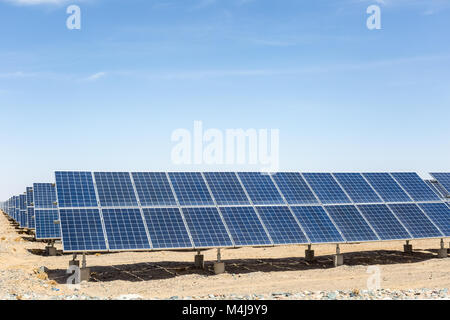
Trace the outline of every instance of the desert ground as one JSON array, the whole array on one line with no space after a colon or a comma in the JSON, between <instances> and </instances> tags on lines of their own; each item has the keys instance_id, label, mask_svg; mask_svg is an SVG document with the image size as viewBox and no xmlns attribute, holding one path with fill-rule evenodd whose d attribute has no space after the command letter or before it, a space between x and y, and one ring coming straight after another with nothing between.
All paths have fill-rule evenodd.
<instances>
[{"instance_id":1,"label":"desert ground","mask_svg":"<svg viewBox=\"0 0 450 320\"><path fill-rule=\"evenodd\" d=\"M44 256L45 243L35 241L32 235L20 231L12 225L5 215L0 214L0 299L304 299L341 298L380 299L403 298L450 299L450 258L438 259L439 239L412 241L414 252L410 254L403 253L403 242L399 241L340 245L345 258L345 266L333 267L332 256L335 252L335 245L313 246L317 260L309 264L304 258L305 246L291 246L227 249L221 249L222 259L226 265L226 272L216 276L213 271L213 263L216 258L216 249L204 251L206 268L202 270L194 267L194 252L172 251L146 252L128 252L87 255L87 266L91 268L91 281L82 283L78 289L68 286L66 270L73 255L60 253L54 257ZM368 273L368 266L377 266L380 273L380 290L371 290L367 284L372 273ZM57 248L61 250L61 244L56 243ZM450 244L446 238L446 248Z\"/></svg>"}]
</instances>

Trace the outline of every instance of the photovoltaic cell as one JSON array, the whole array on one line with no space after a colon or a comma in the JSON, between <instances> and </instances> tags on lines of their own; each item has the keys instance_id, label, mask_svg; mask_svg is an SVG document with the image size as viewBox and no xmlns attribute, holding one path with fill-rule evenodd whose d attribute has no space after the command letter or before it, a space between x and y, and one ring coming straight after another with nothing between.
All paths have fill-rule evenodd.
<instances>
[{"instance_id":1,"label":"photovoltaic cell","mask_svg":"<svg viewBox=\"0 0 450 320\"><path fill-rule=\"evenodd\" d=\"M419 205L422 209L434 223L443 232L446 237L450 237L450 208L443 203L423 203Z\"/></svg>"},{"instance_id":2,"label":"photovoltaic cell","mask_svg":"<svg viewBox=\"0 0 450 320\"><path fill-rule=\"evenodd\" d=\"M59 225L54 223L55 221L59 219L58 214L58 210L54 209L48 209L50 210L42 209L35 209L35 215L36 239L42 239L40 240L49 239L47 240L54 239L60 239L61 237Z\"/></svg>"},{"instance_id":3,"label":"photovoltaic cell","mask_svg":"<svg viewBox=\"0 0 450 320\"><path fill-rule=\"evenodd\" d=\"M133 209L102 209L103 218L109 246L109 250L131 250L150 249L150 244L146 233L144 221L143 220L139 209Z\"/></svg>"},{"instance_id":4,"label":"photovoltaic cell","mask_svg":"<svg viewBox=\"0 0 450 320\"><path fill-rule=\"evenodd\" d=\"M220 217L219 213L215 207L209 207L191 208L182 208L182 210L184 215L194 243L196 248L207 247L211 247L232 246L232 242Z\"/></svg>"},{"instance_id":5,"label":"photovoltaic cell","mask_svg":"<svg viewBox=\"0 0 450 320\"><path fill-rule=\"evenodd\" d=\"M351 203L350 199L349 199L330 173L303 173L304 177L311 187L322 203L326 204L339 203Z\"/></svg>"},{"instance_id":6,"label":"photovoltaic cell","mask_svg":"<svg viewBox=\"0 0 450 320\"><path fill-rule=\"evenodd\" d=\"M58 204L59 208L67 208L94 207L98 206L91 172L55 172L57 194L58 196Z\"/></svg>"},{"instance_id":7,"label":"photovoltaic cell","mask_svg":"<svg viewBox=\"0 0 450 320\"><path fill-rule=\"evenodd\" d=\"M143 208L143 211L152 243L154 249L185 248L191 248L192 246L189 236L178 208Z\"/></svg>"},{"instance_id":8,"label":"photovoltaic cell","mask_svg":"<svg viewBox=\"0 0 450 320\"><path fill-rule=\"evenodd\" d=\"M368 180L371 185L378 193L382 197L385 202L412 202L411 198L407 195L391 176L387 173L363 173L363 176Z\"/></svg>"},{"instance_id":9,"label":"photovoltaic cell","mask_svg":"<svg viewBox=\"0 0 450 320\"><path fill-rule=\"evenodd\" d=\"M382 204L375 204L373 205L359 205L358 207L370 224L375 230L381 239L385 240L410 239L411 237L406 230L397 219L386 205Z\"/></svg>"},{"instance_id":10,"label":"photovoltaic cell","mask_svg":"<svg viewBox=\"0 0 450 320\"><path fill-rule=\"evenodd\" d=\"M136 197L129 173L125 172L94 172L94 175L98 193L99 200L102 207L136 207L138 206Z\"/></svg>"},{"instance_id":11,"label":"photovoltaic cell","mask_svg":"<svg viewBox=\"0 0 450 320\"><path fill-rule=\"evenodd\" d=\"M273 182L268 174L261 173L257 172L239 172L238 174L247 192L253 203L257 205L272 204L285 204L281 196Z\"/></svg>"},{"instance_id":12,"label":"photovoltaic cell","mask_svg":"<svg viewBox=\"0 0 450 320\"><path fill-rule=\"evenodd\" d=\"M317 204L318 202L313 193L310 189L307 184L299 173L289 172L285 173L277 173L272 176L281 192L284 196L289 205L302 204Z\"/></svg>"},{"instance_id":13,"label":"photovoltaic cell","mask_svg":"<svg viewBox=\"0 0 450 320\"><path fill-rule=\"evenodd\" d=\"M436 237L443 236L440 232L431 222L424 214L416 204L390 204L389 206L392 210L405 226L413 236L415 238L423 238Z\"/></svg>"},{"instance_id":14,"label":"photovoltaic cell","mask_svg":"<svg viewBox=\"0 0 450 320\"><path fill-rule=\"evenodd\" d=\"M220 210L225 221L228 227L232 237L236 245L258 245L271 244L271 242L264 230L263 226L258 218L256 213L252 207L221 207Z\"/></svg>"},{"instance_id":15,"label":"photovoltaic cell","mask_svg":"<svg viewBox=\"0 0 450 320\"><path fill-rule=\"evenodd\" d=\"M343 242L344 240L324 210L321 206L292 206L291 208L294 213L302 226L305 232L313 244L314 243Z\"/></svg>"},{"instance_id":16,"label":"photovoltaic cell","mask_svg":"<svg viewBox=\"0 0 450 320\"><path fill-rule=\"evenodd\" d=\"M355 203L379 203L383 201L380 198L372 188L365 180L360 173L333 173L334 176L338 181L350 197Z\"/></svg>"},{"instance_id":17,"label":"photovoltaic cell","mask_svg":"<svg viewBox=\"0 0 450 320\"><path fill-rule=\"evenodd\" d=\"M450 173L431 173L431 174L435 180L436 179L441 186L445 189L446 193L446 195L450 195Z\"/></svg>"},{"instance_id":18,"label":"photovoltaic cell","mask_svg":"<svg viewBox=\"0 0 450 320\"><path fill-rule=\"evenodd\" d=\"M56 191L55 186L51 183L33 183L33 191L34 205L36 209L41 209L39 208L46 209L57 208L56 201Z\"/></svg>"},{"instance_id":19,"label":"photovoltaic cell","mask_svg":"<svg viewBox=\"0 0 450 320\"><path fill-rule=\"evenodd\" d=\"M87 251L106 251L107 249L105 238L103 232L100 215L98 209L60 209L61 228L62 232L63 248L64 251L74 252Z\"/></svg>"},{"instance_id":20,"label":"photovoltaic cell","mask_svg":"<svg viewBox=\"0 0 450 320\"><path fill-rule=\"evenodd\" d=\"M245 205L250 204L248 199L239 181L234 172L205 172L204 174L205 178L218 205Z\"/></svg>"},{"instance_id":21,"label":"photovoltaic cell","mask_svg":"<svg viewBox=\"0 0 450 320\"><path fill-rule=\"evenodd\" d=\"M326 206L325 208L344 236L346 240L351 242L358 241L374 241L379 239L358 211L356 207L352 205L341 205L339 206Z\"/></svg>"},{"instance_id":22,"label":"photovoltaic cell","mask_svg":"<svg viewBox=\"0 0 450 320\"><path fill-rule=\"evenodd\" d=\"M159 172L134 172L132 174L140 202L142 206L173 206L177 204L170 186L169 182L165 173Z\"/></svg>"},{"instance_id":23,"label":"photovoltaic cell","mask_svg":"<svg viewBox=\"0 0 450 320\"><path fill-rule=\"evenodd\" d=\"M392 173L392 175L397 181L415 201L435 201L440 199L426 184L416 173L402 172L400 173Z\"/></svg>"},{"instance_id":24,"label":"photovoltaic cell","mask_svg":"<svg viewBox=\"0 0 450 320\"><path fill-rule=\"evenodd\" d=\"M270 236L275 244L304 244L309 242L294 218L288 207L284 206L265 206L256 208L263 222L267 229Z\"/></svg>"},{"instance_id":25,"label":"photovoltaic cell","mask_svg":"<svg viewBox=\"0 0 450 320\"><path fill-rule=\"evenodd\" d=\"M176 194L179 202L181 206L200 205L215 205L210 195L207 187L203 179L202 175L198 172L170 172L169 176Z\"/></svg>"}]
</instances>

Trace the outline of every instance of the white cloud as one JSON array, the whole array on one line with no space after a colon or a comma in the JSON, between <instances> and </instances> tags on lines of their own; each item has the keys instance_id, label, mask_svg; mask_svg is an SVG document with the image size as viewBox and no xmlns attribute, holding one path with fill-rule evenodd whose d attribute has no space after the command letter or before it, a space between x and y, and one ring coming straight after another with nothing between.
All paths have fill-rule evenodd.
<instances>
[{"instance_id":1,"label":"white cloud","mask_svg":"<svg viewBox=\"0 0 450 320\"><path fill-rule=\"evenodd\" d=\"M86 78L85 79L85 80L90 81L95 81L101 78L106 76L107 75L106 72L99 72L94 74L93 74Z\"/></svg>"}]
</instances>

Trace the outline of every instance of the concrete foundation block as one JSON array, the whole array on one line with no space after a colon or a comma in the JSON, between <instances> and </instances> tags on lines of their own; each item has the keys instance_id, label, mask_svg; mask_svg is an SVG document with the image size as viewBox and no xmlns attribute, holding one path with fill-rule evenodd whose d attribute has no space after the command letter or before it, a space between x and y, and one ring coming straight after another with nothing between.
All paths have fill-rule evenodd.
<instances>
[{"instance_id":1,"label":"concrete foundation block","mask_svg":"<svg viewBox=\"0 0 450 320\"><path fill-rule=\"evenodd\" d=\"M90 268L86 268L88 267L84 268L80 268L80 282L87 281L89 281L90 277Z\"/></svg>"},{"instance_id":2,"label":"concrete foundation block","mask_svg":"<svg viewBox=\"0 0 450 320\"><path fill-rule=\"evenodd\" d=\"M446 248L442 248L438 250L438 257L441 258L446 258L448 255L448 249Z\"/></svg>"},{"instance_id":3,"label":"concrete foundation block","mask_svg":"<svg viewBox=\"0 0 450 320\"><path fill-rule=\"evenodd\" d=\"M204 267L204 255L198 254L196 256L195 254L195 259L194 263L196 268L200 268L203 269Z\"/></svg>"},{"instance_id":4,"label":"concrete foundation block","mask_svg":"<svg viewBox=\"0 0 450 320\"><path fill-rule=\"evenodd\" d=\"M404 253L413 253L413 250L412 245L408 244L405 244L404 247Z\"/></svg>"},{"instance_id":5,"label":"concrete foundation block","mask_svg":"<svg viewBox=\"0 0 450 320\"><path fill-rule=\"evenodd\" d=\"M343 254L335 254L333 257L333 263L335 267L340 266L344 264L344 258Z\"/></svg>"},{"instance_id":6,"label":"concrete foundation block","mask_svg":"<svg viewBox=\"0 0 450 320\"><path fill-rule=\"evenodd\" d=\"M214 273L217 274L215 275L220 274L225 272L225 263L223 262L215 262L214 265Z\"/></svg>"},{"instance_id":7,"label":"concrete foundation block","mask_svg":"<svg viewBox=\"0 0 450 320\"><path fill-rule=\"evenodd\" d=\"M57 255L57 251L56 247L51 247L48 246L45 248L45 252L46 256L55 256Z\"/></svg>"},{"instance_id":8,"label":"concrete foundation block","mask_svg":"<svg viewBox=\"0 0 450 320\"><path fill-rule=\"evenodd\" d=\"M312 262L314 259L314 250L307 250L309 249L305 250L305 260L309 262Z\"/></svg>"}]
</instances>

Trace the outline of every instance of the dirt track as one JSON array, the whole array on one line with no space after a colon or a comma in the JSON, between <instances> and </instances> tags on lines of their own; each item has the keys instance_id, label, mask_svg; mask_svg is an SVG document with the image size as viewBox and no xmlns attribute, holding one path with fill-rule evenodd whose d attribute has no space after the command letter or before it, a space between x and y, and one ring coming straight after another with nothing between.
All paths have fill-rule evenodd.
<instances>
[{"instance_id":1,"label":"dirt track","mask_svg":"<svg viewBox=\"0 0 450 320\"><path fill-rule=\"evenodd\" d=\"M205 251L206 271L193 268L194 252L130 252L93 255L87 255L87 262L92 272L92 280L88 283L82 283L81 288L75 292L66 286L66 271L71 255L61 255L54 257L43 256L44 243L32 241L32 236L25 234L20 234L8 221L4 215L0 213L0 298L13 295L19 298L41 299L75 294L101 298L114 298L126 294L137 294L144 298L159 298L195 296L205 296L211 294L237 295L268 294L275 292L326 291L340 290L367 289L368 266L379 266L381 273L381 287L388 289L450 288L450 258L442 259L437 258L436 250L439 246L439 240L430 240L412 241L414 252L411 256L402 252L403 242L391 242L345 245L340 246L345 258L345 266L332 268L332 255L335 251L335 247L331 245L313 246L317 258L314 263L309 263L304 260L304 246L288 246L264 248L243 248L222 250L222 258L226 264L226 274L213 275L212 264L216 257L216 250ZM36 269L43 266L49 269L47 274L36 273Z\"/></svg>"}]
</instances>

